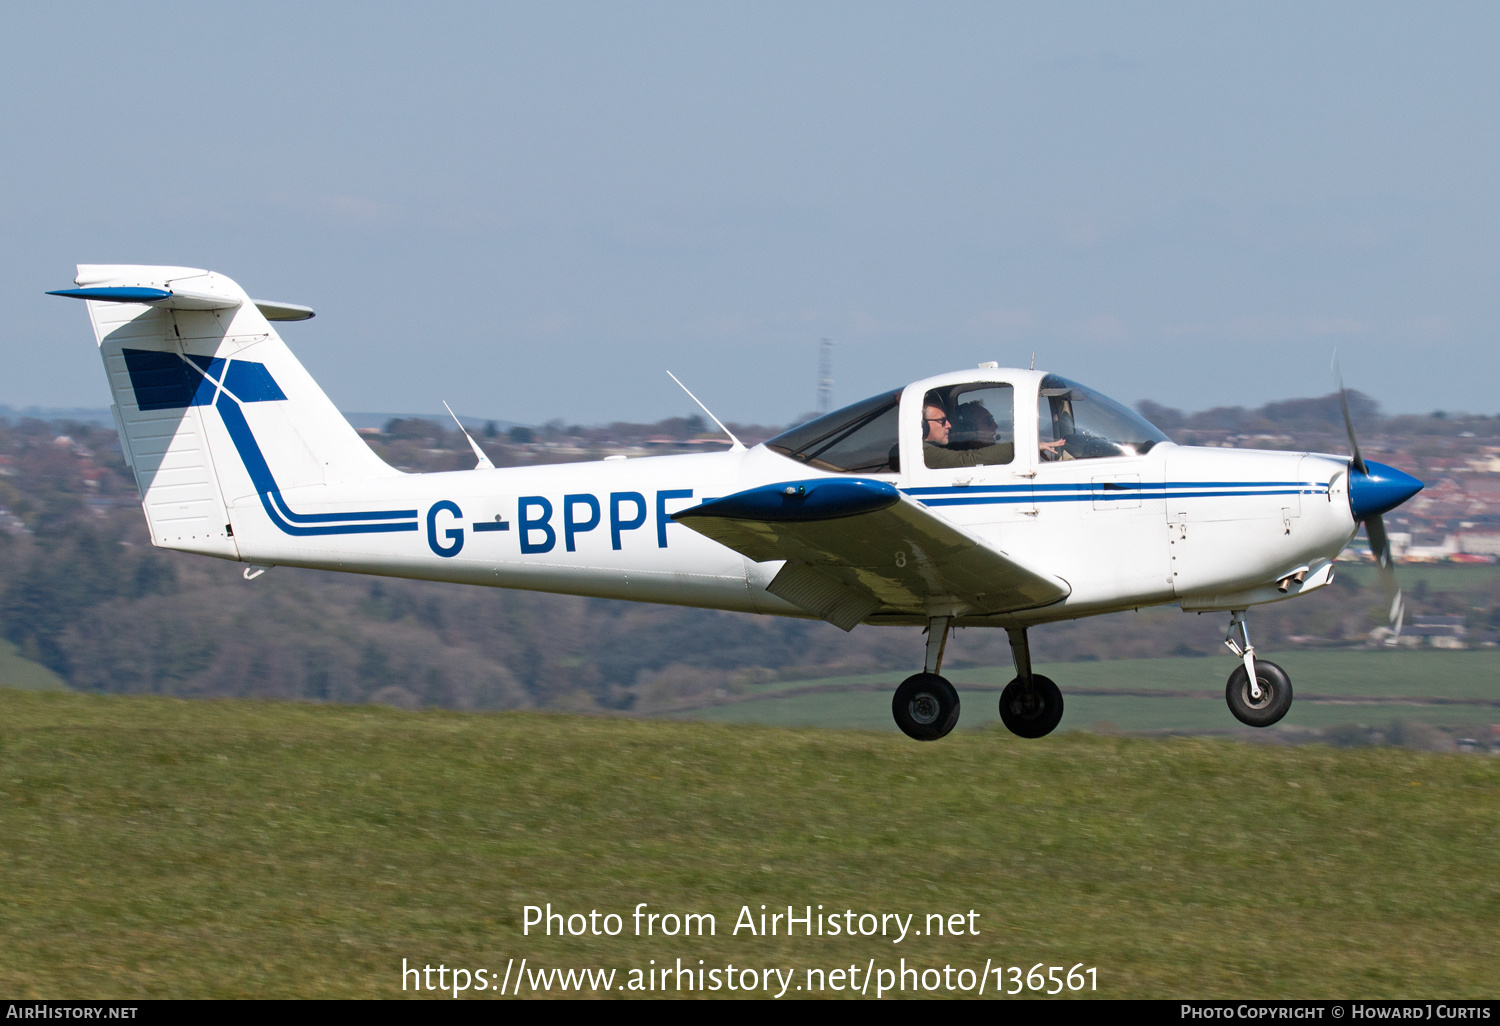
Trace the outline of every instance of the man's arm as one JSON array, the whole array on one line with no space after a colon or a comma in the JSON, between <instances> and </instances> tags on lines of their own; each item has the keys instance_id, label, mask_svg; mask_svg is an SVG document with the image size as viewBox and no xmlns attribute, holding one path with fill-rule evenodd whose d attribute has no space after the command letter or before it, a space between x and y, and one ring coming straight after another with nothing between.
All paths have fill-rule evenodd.
<instances>
[{"instance_id":1,"label":"man's arm","mask_svg":"<svg viewBox=\"0 0 1500 1026\"><path fill-rule=\"evenodd\" d=\"M1014 458L1014 443L998 443L978 449L955 450L929 443L923 444L924 460L927 467L935 469L1010 464Z\"/></svg>"}]
</instances>

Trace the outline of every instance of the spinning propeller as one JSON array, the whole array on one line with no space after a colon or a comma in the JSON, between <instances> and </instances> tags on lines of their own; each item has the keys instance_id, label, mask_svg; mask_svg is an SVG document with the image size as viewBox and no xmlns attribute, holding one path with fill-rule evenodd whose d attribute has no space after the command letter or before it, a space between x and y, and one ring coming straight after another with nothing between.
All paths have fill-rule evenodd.
<instances>
[{"instance_id":1,"label":"spinning propeller","mask_svg":"<svg viewBox=\"0 0 1500 1026\"><path fill-rule=\"evenodd\" d=\"M1394 572L1389 539L1381 514L1399 506L1423 488L1423 483L1395 468L1363 459L1357 438L1336 355L1333 364L1343 416L1351 450L1348 491L1351 511L1356 521L1363 523L1390 604L1388 616L1390 624L1399 635L1404 617L1403 596Z\"/></svg>"}]
</instances>

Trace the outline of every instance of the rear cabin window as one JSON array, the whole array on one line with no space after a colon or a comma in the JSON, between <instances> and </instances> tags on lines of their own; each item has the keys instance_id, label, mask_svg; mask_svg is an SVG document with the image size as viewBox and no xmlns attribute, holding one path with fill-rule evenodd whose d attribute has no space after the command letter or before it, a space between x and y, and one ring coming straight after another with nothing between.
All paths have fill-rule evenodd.
<instances>
[{"instance_id":1,"label":"rear cabin window","mask_svg":"<svg viewBox=\"0 0 1500 1026\"><path fill-rule=\"evenodd\" d=\"M859 402L784 432L765 443L768 448L796 461L827 471L850 473L895 473L899 471L897 419L901 390L897 389Z\"/></svg>"}]
</instances>

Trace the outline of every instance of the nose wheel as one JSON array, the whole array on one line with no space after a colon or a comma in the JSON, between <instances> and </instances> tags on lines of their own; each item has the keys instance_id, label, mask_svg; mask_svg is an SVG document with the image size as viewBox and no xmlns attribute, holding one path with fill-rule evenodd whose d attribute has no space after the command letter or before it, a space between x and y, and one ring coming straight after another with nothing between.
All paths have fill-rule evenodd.
<instances>
[{"instance_id":1,"label":"nose wheel","mask_svg":"<svg viewBox=\"0 0 1500 1026\"><path fill-rule=\"evenodd\" d=\"M1231 712L1238 720L1252 727L1269 727L1282 719L1292 704L1293 695L1289 677L1278 664L1258 658L1255 662L1257 687L1252 690L1247 669L1241 664L1229 677L1226 688L1226 699Z\"/></svg>"}]
</instances>

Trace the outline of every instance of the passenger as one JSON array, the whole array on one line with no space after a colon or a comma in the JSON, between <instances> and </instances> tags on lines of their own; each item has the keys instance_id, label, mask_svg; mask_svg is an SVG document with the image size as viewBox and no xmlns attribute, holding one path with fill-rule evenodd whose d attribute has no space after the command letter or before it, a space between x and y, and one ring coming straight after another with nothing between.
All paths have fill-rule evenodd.
<instances>
[{"instance_id":1,"label":"passenger","mask_svg":"<svg viewBox=\"0 0 1500 1026\"><path fill-rule=\"evenodd\" d=\"M980 441L978 447L954 448L950 443L953 426L938 398L930 393L923 407L923 448L925 465L930 468L949 468L1007 464L1014 459L1014 445L1010 442L994 442L994 420L985 409L984 414L990 425L989 442ZM983 410L982 404L976 402L959 406L960 411L976 406ZM965 417L978 417L970 411Z\"/></svg>"},{"instance_id":2,"label":"passenger","mask_svg":"<svg viewBox=\"0 0 1500 1026\"><path fill-rule=\"evenodd\" d=\"M960 404L956 409L953 416L948 447L955 450L979 449L995 444L998 424L983 403L978 400Z\"/></svg>"}]
</instances>

